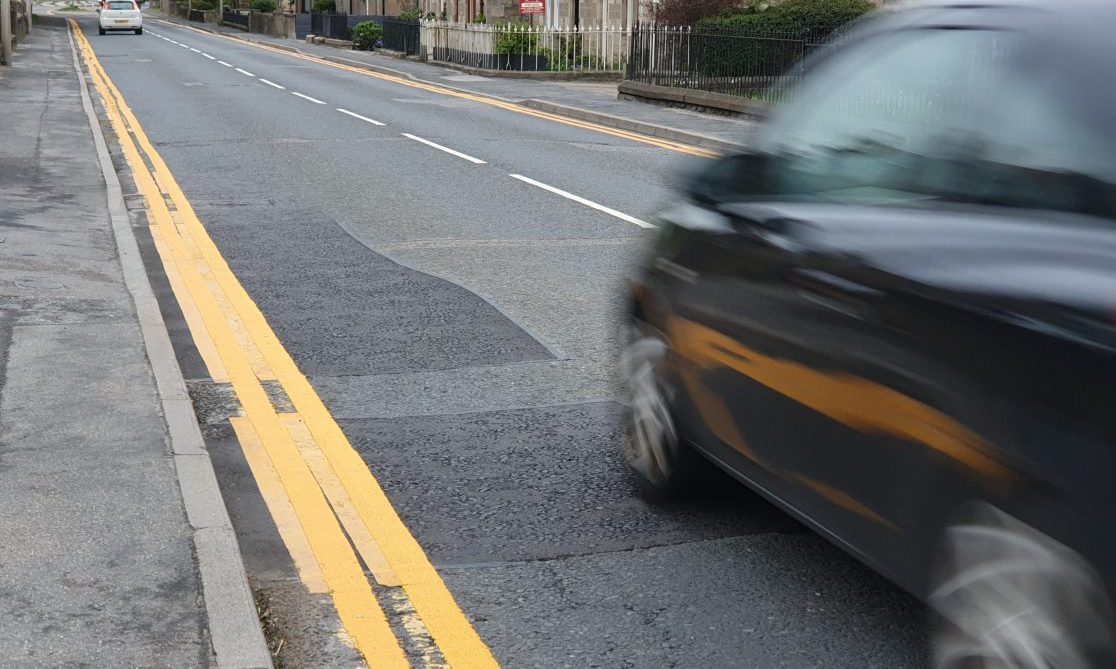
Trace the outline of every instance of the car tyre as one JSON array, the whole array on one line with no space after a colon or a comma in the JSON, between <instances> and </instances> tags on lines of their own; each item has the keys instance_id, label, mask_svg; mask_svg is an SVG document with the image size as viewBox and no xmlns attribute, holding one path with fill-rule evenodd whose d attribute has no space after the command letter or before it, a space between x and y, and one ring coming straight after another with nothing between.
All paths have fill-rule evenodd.
<instances>
[{"instance_id":1,"label":"car tyre","mask_svg":"<svg viewBox=\"0 0 1116 669\"><path fill-rule=\"evenodd\" d=\"M138 28L135 30L135 34L137 35L141 35L143 34L143 30L142 28Z\"/></svg>"},{"instance_id":2,"label":"car tyre","mask_svg":"<svg viewBox=\"0 0 1116 669\"><path fill-rule=\"evenodd\" d=\"M106 30L103 28L99 27L98 30L98 34L100 35L104 35L106 34Z\"/></svg>"},{"instance_id":3,"label":"car tyre","mask_svg":"<svg viewBox=\"0 0 1116 669\"><path fill-rule=\"evenodd\" d=\"M1082 557L1069 548L991 505L980 504L965 520L946 529L929 600L935 616L930 638L933 669L1088 669L1116 666L1116 642L1113 631L1113 609L1100 578Z\"/></svg>"},{"instance_id":4,"label":"car tyre","mask_svg":"<svg viewBox=\"0 0 1116 669\"><path fill-rule=\"evenodd\" d=\"M633 325L628 332L622 362L628 394L624 456L641 497L652 502L662 502L683 497L692 491L711 466L679 436L670 407L670 393L659 377L660 365L669 348L663 338L644 325Z\"/></svg>"}]
</instances>

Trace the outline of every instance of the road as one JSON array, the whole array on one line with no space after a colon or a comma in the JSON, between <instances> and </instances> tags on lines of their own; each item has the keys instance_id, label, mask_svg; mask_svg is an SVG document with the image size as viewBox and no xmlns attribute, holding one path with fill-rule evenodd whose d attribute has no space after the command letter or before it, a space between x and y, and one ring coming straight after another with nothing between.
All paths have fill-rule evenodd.
<instances>
[{"instance_id":1,"label":"road","mask_svg":"<svg viewBox=\"0 0 1116 669\"><path fill-rule=\"evenodd\" d=\"M81 19L88 41L230 268L384 491L484 643L503 667L760 667L922 667L921 609L909 597L785 515L728 481L689 503L656 507L637 499L619 458L620 408L614 376L615 332L623 276L654 232L640 225L673 196L669 180L689 158L662 147L513 111L477 100L334 67L152 20L143 35L97 35L93 20ZM359 656L338 634L342 627L328 594L298 567L298 554L267 507L268 486L257 479L229 419L245 415L226 379L215 378L203 347L196 346L148 235L145 253L236 526L250 577L264 604L271 637L283 640L282 666L352 666ZM407 647L412 666L438 666L441 656ZM387 605L389 622L398 630L406 613Z\"/></svg>"}]
</instances>

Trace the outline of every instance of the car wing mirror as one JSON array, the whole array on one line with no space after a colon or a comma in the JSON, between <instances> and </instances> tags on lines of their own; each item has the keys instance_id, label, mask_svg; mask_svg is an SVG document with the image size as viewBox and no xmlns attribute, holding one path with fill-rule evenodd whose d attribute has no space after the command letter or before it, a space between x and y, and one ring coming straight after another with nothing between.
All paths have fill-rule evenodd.
<instances>
[{"instance_id":1,"label":"car wing mirror","mask_svg":"<svg viewBox=\"0 0 1116 669\"><path fill-rule=\"evenodd\" d=\"M685 178L683 188L685 194L695 201L707 204L717 204L732 201L748 200L757 195L769 194L770 190L767 186L770 158L767 154L753 153L736 153L719 157L698 167Z\"/></svg>"}]
</instances>

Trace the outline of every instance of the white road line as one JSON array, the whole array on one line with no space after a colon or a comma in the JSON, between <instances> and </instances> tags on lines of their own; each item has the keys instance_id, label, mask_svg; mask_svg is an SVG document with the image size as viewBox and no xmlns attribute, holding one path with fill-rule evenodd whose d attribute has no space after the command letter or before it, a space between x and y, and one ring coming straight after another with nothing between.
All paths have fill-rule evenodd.
<instances>
[{"instance_id":1,"label":"white road line","mask_svg":"<svg viewBox=\"0 0 1116 669\"><path fill-rule=\"evenodd\" d=\"M539 188L566 198L620 219L643 228L655 228L655 225L636 218L586 199L568 192L518 174L510 174L511 177Z\"/></svg>"},{"instance_id":2,"label":"white road line","mask_svg":"<svg viewBox=\"0 0 1116 669\"><path fill-rule=\"evenodd\" d=\"M257 76L252 73L240 68L235 68L236 71L247 76L253 77Z\"/></svg>"},{"instance_id":3,"label":"white road line","mask_svg":"<svg viewBox=\"0 0 1116 669\"><path fill-rule=\"evenodd\" d=\"M195 53L202 53L198 49L191 47L190 50Z\"/></svg>"},{"instance_id":4,"label":"white road line","mask_svg":"<svg viewBox=\"0 0 1116 669\"><path fill-rule=\"evenodd\" d=\"M233 67L232 65L222 60L218 60L217 62L222 65L226 67Z\"/></svg>"},{"instance_id":5,"label":"white road line","mask_svg":"<svg viewBox=\"0 0 1116 669\"><path fill-rule=\"evenodd\" d=\"M422 138L408 133L402 133L403 136L419 142L476 164L485 164L485 161L476 158Z\"/></svg>"},{"instance_id":6,"label":"white road line","mask_svg":"<svg viewBox=\"0 0 1116 669\"><path fill-rule=\"evenodd\" d=\"M207 58L212 60L216 60L215 57L212 56L207 53L203 52L200 54Z\"/></svg>"},{"instance_id":7,"label":"white road line","mask_svg":"<svg viewBox=\"0 0 1116 669\"><path fill-rule=\"evenodd\" d=\"M337 111L350 116L364 121L377 126L384 126L384 123L380 122L341 108L336 108Z\"/></svg>"},{"instance_id":8,"label":"white road line","mask_svg":"<svg viewBox=\"0 0 1116 669\"><path fill-rule=\"evenodd\" d=\"M285 87L264 78L260 78L259 81L265 84L281 90L285 90Z\"/></svg>"},{"instance_id":9,"label":"white road line","mask_svg":"<svg viewBox=\"0 0 1116 669\"><path fill-rule=\"evenodd\" d=\"M183 48L189 49L188 45L179 43L178 45Z\"/></svg>"},{"instance_id":10,"label":"white road line","mask_svg":"<svg viewBox=\"0 0 1116 669\"><path fill-rule=\"evenodd\" d=\"M302 94L298 92L293 92L292 90L292 94L299 97L307 100L317 104L327 104L322 101L312 97Z\"/></svg>"}]
</instances>

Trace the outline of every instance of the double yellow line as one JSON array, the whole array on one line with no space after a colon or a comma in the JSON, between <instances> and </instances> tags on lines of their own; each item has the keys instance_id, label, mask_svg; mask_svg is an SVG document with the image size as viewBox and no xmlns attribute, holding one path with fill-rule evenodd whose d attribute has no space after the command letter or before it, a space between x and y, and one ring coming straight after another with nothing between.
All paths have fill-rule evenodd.
<instances>
[{"instance_id":1,"label":"double yellow line","mask_svg":"<svg viewBox=\"0 0 1116 669\"><path fill-rule=\"evenodd\" d=\"M254 476L308 589L329 592L348 636L369 665L391 669L410 667L405 648L433 664L438 654L454 669L498 667L494 659L362 460L224 260L161 157L156 152L118 89L106 74L76 21L70 20L71 29L148 210L149 225L162 263L193 337L213 379L231 383L244 412L232 421ZM290 399L295 411L276 411L265 389L264 382L278 383ZM380 601L390 602L406 633L402 639L394 633ZM373 573L374 584L365 574L362 562Z\"/></svg>"},{"instance_id":2,"label":"double yellow line","mask_svg":"<svg viewBox=\"0 0 1116 669\"><path fill-rule=\"evenodd\" d=\"M483 95L466 92L343 64L317 57L285 50L251 41L242 40L188 26L173 24L178 27L260 49L358 74L425 91L472 101L520 114L595 132L692 156L706 158L715 158L719 156L718 152L689 145L622 130L532 109L518 104Z\"/></svg>"}]
</instances>

